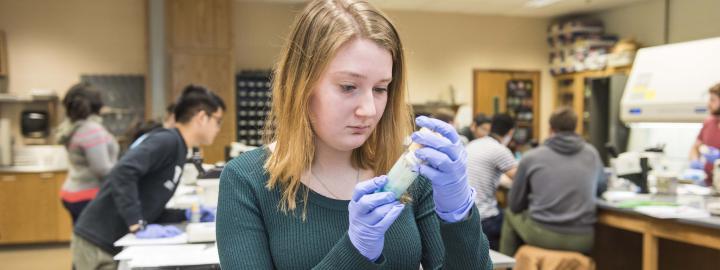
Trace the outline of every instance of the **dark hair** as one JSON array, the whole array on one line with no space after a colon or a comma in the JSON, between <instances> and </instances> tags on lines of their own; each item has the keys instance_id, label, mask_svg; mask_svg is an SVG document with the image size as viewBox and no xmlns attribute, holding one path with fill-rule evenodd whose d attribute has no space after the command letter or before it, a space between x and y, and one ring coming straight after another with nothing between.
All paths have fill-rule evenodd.
<instances>
[{"instance_id":1,"label":"dark hair","mask_svg":"<svg viewBox=\"0 0 720 270\"><path fill-rule=\"evenodd\" d=\"M720 97L720 83L717 83L709 89L709 93L712 94L717 95L715 96Z\"/></svg>"},{"instance_id":2,"label":"dark hair","mask_svg":"<svg viewBox=\"0 0 720 270\"><path fill-rule=\"evenodd\" d=\"M182 93L175 103L174 113L176 122L181 123L188 123L196 113L200 111L205 111L209 116L220 109L225 110L226 108L222 99L214 93L203 86L194 85L190 85L186 86Z\"/></svg>"},{"instance_id":3,"label":"dark hair","mask_svg":"<svg viewBox=\"0 0 720 270\"><path fill-rule=\"evenodd\" d=\"M507 135L515 126L515 122L513 118L509 115L504 113L500 113L493 116L491 126L491 133L496 135L503 136Z\"/></svg>"},{"instance_id":4,"label":"dark hair","mask_svg":"<svg viewBox=\"0 0 720 270\"><path fill-rule=\"evenodd\" d=\"M561 107L553 112L550 118L550 125L551 129L555 132L574 132L576 128L577 124L577 120L578 118L575 112L571 108L567 107Z\"/></svg>"},{"instance_id":5,"label":"dark hair","mask_svg":"<svg viewBox=\"0 0 720 270\"><path fill-rule=\"evenodd\" d=\"M146 120L148 121L144 121L138 122L130 128L128 134L131 139L130 142L134 142L135 141L143 135L152 131L156 129L164 127L162 125L162 124L154 120Z\"/></svg>"},{"instance_id":6,"label":"dark hair","mask_svg":"<svg viewBox=\"0 0 720 270\"><path fill-rule=\"evenodd\" d=\"M72 122L85 119L93 114L98 114L103 105L100 93L98 90L88 83L84 82L74 85L70 88L63 99L63 104L66 110L66 114Z\"/></svg>"},{"instance_id":7,"label":"dark hair","mask_svg":"<svg viewBox=\"0 0 720 270\"><path fill-rule=\"evenodd\" d=\"M175 103L172 103L172 102L166 106L166 115L168 115L173 114L176 106L175 107Z\"/></svg>"},{"instance_id":8,"label":"dark hair","mask_svg":"<svg viewBox=\"0 0 720 270\"><path fill-rule=\"evenodd\" d=\"M492 119L484 114L485 113L479 113L474 117L473 121L476 126L480 126L484 124L488 124L492 123Z\"/></svg>"}]
</instances>

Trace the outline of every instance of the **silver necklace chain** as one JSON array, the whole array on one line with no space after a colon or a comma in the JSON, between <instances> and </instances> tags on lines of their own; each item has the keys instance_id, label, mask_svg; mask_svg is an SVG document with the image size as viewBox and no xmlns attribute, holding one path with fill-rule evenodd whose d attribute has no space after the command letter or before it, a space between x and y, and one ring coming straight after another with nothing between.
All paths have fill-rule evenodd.
<instances>
[{"instance_id":1,"label":"silver necklace chain","mask_svg":"<svg viewBox=\"0 0 720 270\"><path fill-rule=\"evenodd\" d=\"M311 175L322 185L322 187L332 195L334 199L339 199L340 197L331 191L317 175L313 173L312 169L312 165L309 170ZM356 185L359 181L359 179L360 169L359 167L357 172L356 179Z\"/></svg>"}]
</instances>

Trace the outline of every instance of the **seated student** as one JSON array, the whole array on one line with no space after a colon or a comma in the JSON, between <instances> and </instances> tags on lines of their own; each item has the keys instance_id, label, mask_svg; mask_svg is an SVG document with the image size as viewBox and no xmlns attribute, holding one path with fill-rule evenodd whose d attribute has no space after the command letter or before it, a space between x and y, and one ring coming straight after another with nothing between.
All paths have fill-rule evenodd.
<instances>
[{"instance_id":1,"label":"seated student","mask_svg":"<svg viewBox=\"0 0 720 270\"><path fill-rule=\"evenodd\" d=\"M588 253L593 246L594 236L593 226L596 221L595 197L599 182L603 180L602 163L597 151L593 146L587 143L575 132L577 116L571 108L560 108L553 113L550 119L551 137L541 146L526 153L520 163L508 199L510 209L506 210L501 233L500 251L512 257L519 247L524 243L543 248Z\"/></svg>"},{"instance_id":2,"label":"seated student","mask_svg":"<svg viewBox=\"0 0 720 270\"><path fill-rule=\"evenodd\" d=\"M432 113L431 117L442 121L447 123L452 126L455 127L455 113L450 109L445 108L441 108L436 110L436 111ZM459 134L460 139L462 144L466 146L469 141L469 139L465 136L461 134Z\"/></svg>"},{"instance_id":3,"label":"seated student","mask_svg":"<svg viewBox=\"0 0 720 270\"><path fill-rule=\"evenodd\" d=\"M469 126L465 126L459 129L458 132L461 135L467 138L469 141L489 135L490 129L491 119L483 113L478 113L473 119L473 120ZM475 123L480 123L479 125Z\"/></svg>"},{"instance_id":4,"label":"seated student","mask_svg":"<svg viewBox=\"0 0 720 270\"><path fill-rule=\"evenodd\" d=\"M131 138L132 143L128 148L133 148L141 143L148 137L149 133L156 131L162 129L160 128L169 129L174 128L175 124L175 117L174 113L175 105L174 103L170 103L166 108L166 113L162 123L158 123L157 121L153 120L138 123L135 127L131 129L129 137Z\"/></svg>"},{"instance_id":5,"label":"seated student","mask_svg":"<svg viewBox=\"0 0 720 270\"><path fill-rule=\"evenodd\" d=\"M129 232L147 238L172 236L180 233L177 228L170 226L162 226L150 223L177 222L186 221L188 214L185 210L166 210L165 206L175 191L182 173L182 169L187 159L188 149L198 146L211 144L219 131L225 106L220 97L203 87L190 85L186 87L176 103L175 116L177 122L175 128L159 130L151 133L143 143L129 150L118 162L108 175L96 199L89 204L80 217L74 230L71 244L74 265L78 269L113 269L117 267L113 258L120 250L112 244ZM201 220L208 221L214 219L212 213L204 209Z\"/></svg>"},{"instance_id":6,"label":"seated student","mask_svg":"<svg viewBox=\"0 0 720 270\"><path fill-rule=\"evenodd\" d=\"M477 139L482 138L489 135L491 131L492 118L489 117L482 113L478 113L473 119L473 121L469 127L468 126L468 131L471 135L464 135L471 141Z\"/></svg>"},{"instance_id":7,"label":"seated student","mask_svg":"<svg viewBox=\"0 0 720 270\"><path fill-rule=\"evenodd\" d=\"M498 114L493 117L489 136L484 136L469 143L466 149L468 154L467 165L468 180L471 186L476 189L475 203L481 215L483 231L488 238L491 249L498 250L500 237L500 230L503 218L502 210L498 207L495 193L503 174L512 179L515 174L517 163L509 149L500 143L507 137L512 137L515 124L514 120L507 114ZM475 120L474 126L479 129L487 118L483 115L479 115Z\"/></svg>"}]
</instances>

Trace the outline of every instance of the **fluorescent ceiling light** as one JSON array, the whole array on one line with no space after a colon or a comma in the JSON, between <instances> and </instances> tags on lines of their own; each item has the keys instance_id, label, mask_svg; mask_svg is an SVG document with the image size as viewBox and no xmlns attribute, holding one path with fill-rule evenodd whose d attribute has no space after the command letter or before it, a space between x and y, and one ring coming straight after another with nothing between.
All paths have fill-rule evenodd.
<instances>
[{"instance_id":1,"label":"fluorescent ceiling light","mask_svg":"<svg viewBox=\"0 0 720 270\"><path fill-rule=\"evenodd\" d=\"M537 8L545 7L556 3L562 1L560 0L529 0L525 5L526 7Z\"/></svg>"}]
</instances>

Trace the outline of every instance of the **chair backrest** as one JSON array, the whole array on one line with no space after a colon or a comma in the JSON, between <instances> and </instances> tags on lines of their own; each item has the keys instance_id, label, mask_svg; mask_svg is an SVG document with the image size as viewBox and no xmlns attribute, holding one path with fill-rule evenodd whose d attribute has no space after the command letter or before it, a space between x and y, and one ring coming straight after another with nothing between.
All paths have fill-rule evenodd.
<instances>
[{"instance_id":1,"label":"chair backrest","mask_svg":"<svg viewBox=\"0 0 720 270\"><path fill-rule=\"evenodd\" d=\"M595 262L589 257L578 252L551 250L528 245L523 245L517 252L515 256L516 262L514 269L519 270L595 270Z\"/></svg>"}]
</instances>

